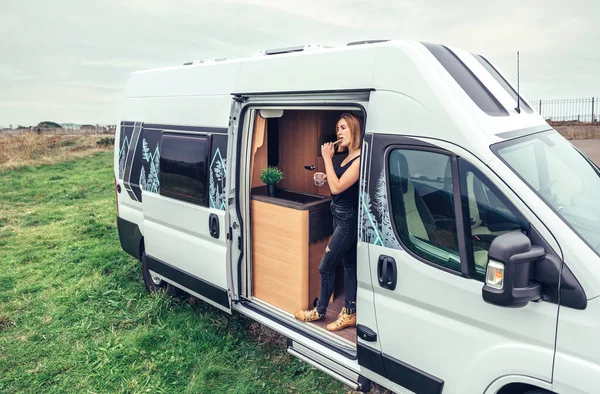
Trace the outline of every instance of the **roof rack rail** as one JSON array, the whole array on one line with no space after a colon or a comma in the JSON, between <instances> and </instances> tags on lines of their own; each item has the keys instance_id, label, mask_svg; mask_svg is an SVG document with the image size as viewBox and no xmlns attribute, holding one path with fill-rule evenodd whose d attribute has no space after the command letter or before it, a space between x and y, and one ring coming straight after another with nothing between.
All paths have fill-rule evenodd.
<instances>
[{"instance_id":1,"label":"roof rack rail","mask_svg":"<svg viewBox=\"0 0 600 394\"><path fill-rule=\"evenodd\" d=\"M333 46L327 46L319 44L307 44L305 45L295 46L289 47L260 50L256 52L254 56L265 56L283 54L288 53L308 51L315 50L320 50L330 48Z\"/></svg>"},{"instance_id":2,"label":"roof rack rail","mask_svg":"<svg viewBox=\"0 0 600 394\"><path fill-rule=\"evenodd\" d=\"M223 58L213 58L198 60L196 60L189 62L184 63L183 65L187 65L206 64L213 63L226 60L228 58L224 57L221 57Z\"/></svg>"},{"instance_id":3,"label":"roof rack rail","mask_svg":"<svg viewBox=\"0 0 600 394\"><path fill-rule=\"evenodd\" d=\"M388 39L380 39L378 40L367 40L351 42L347 43L347 46L358 45L366 44L370 44L384 42L391 41Z\"/></svg>"}]
</instances>

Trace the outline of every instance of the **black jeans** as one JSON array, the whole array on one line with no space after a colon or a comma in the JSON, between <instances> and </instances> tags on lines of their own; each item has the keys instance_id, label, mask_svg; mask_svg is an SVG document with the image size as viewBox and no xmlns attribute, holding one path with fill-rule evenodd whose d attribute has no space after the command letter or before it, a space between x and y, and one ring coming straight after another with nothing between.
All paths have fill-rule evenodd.
<instances>
[{"instance_id":1,"label":"black jeans","mask_svg":"<svg viewBox=\"0 0 600 394\"><path fill-rule=\"evenodd\" d=\"M317 309L320 314L324 314L326 310L335 285L335 270L337 262L342 259L344 267L345 301L345 307L351 309L355 309L357 286L357 259L356 255L358 210L357 206L337 205L332 203L331 208L333 219L334 232L322 258L319 269L321 279L320 286L320 295L317 305Z\"/></svg>"}]
</instances>

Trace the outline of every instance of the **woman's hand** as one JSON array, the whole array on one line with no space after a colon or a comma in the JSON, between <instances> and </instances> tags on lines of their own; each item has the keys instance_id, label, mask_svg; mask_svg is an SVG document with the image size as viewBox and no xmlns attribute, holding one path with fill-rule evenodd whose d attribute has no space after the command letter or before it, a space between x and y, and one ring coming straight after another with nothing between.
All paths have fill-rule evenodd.
<instances>
[{"instance_id":1,"label":"woman's hand","mask_svg":"<svg viewBox=\"0 0 600 394\"><path fill-rule=\"evenodd\" d=\"M333 157L334 153L334 147L333 143L326 143L321 146L321 153L323 158L327 158L331 159Z\"/></svg>"}]
</instances>

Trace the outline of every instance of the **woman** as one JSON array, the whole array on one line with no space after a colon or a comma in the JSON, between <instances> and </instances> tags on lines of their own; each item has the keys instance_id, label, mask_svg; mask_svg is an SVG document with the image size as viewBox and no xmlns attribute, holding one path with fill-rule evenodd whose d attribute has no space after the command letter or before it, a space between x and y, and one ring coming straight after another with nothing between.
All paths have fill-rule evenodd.
<instances>
[{"instance_id":1,"label":"woman","mask_svg":"<svg viewBox=\"0 0 600 394\"><path fill-rule=\"evenodd\" d=\"M295 317L302 321L315 321L324 318L328 304L334 288L335 281L334 274L336 262L342 258L345 272L344 280L345 286L345 306L340 313L337 320L327 325L327 329L331 331L337 331L347 327L356 325L356 293L357 289L356 268L357 219L358 207L360 156L361 125L359 119L355 116L346 113L341 115L336 126L338 152L348 151L347 155L341 162L333 159L335 143L326 143L321 146L321 151L325 166L326 179L330 189L332 198L331 209L334 220L334 231L320 263L319 270L321 279L320 286L320 294L315 308L296 312Z\"/></svg>"}]
</instances>

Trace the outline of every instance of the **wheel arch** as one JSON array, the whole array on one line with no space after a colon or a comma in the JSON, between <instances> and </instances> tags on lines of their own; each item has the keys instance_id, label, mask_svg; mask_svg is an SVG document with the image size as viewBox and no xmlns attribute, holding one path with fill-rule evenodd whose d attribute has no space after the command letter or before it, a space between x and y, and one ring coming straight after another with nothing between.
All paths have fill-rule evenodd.
<instances>
[{"instance_id":1,"label":"wheel arch","mask_svg":"<svg viewBox=\"0 0 600 394\"><path fill-rule=\"evenodd\" d=\"M522 375L507 375L509 376L504 376L497 379L489 385L484 394L523 394L529 392L529 391L540 390L540 393L549 394L555 394L551 389L551 385L549 382Z\"/></svg>"}]
</instances>

